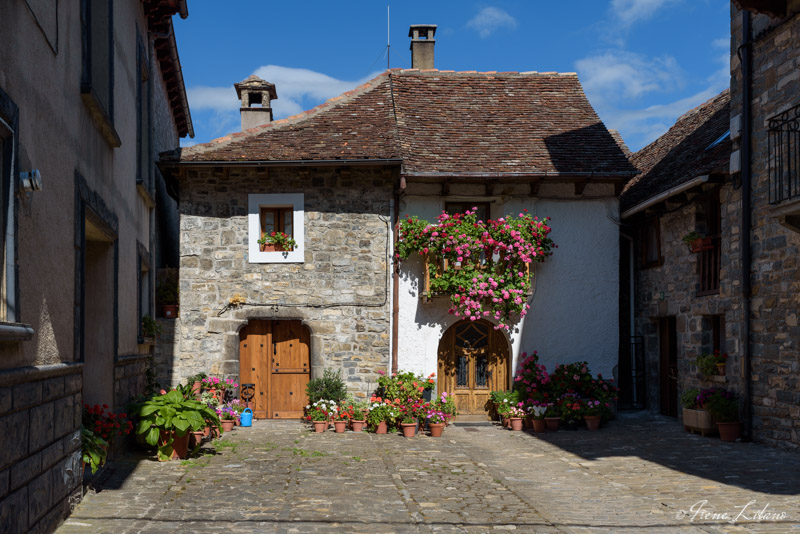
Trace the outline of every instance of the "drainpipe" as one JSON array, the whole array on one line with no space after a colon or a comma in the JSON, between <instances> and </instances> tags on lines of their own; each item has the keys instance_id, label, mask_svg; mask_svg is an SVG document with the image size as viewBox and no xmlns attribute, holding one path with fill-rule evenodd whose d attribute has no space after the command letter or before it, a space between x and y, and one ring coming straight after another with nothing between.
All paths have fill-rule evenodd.
<instances>
[{"instance_id":1,"label":"drainpipe","mask_svg":"<svg viewBox=\"0 0 800 534\"><path fill-rule=\"evenodd\" d=\"M635 354L632 348L632 341L635 334L635 312L634 275L635 271L634 266L634 239L630 236L624 233L620 233L621 237L629 242L629 330L630 328L628 344L630 352L630 361L632 378L636 376L637 372ZM634 407L638 404L638 397L637 384L632 381L632 403ZM619 384L619 377L617 377L618 381Z\"/></svg>"},{"instance_id":2,"label":"drainpipe","mask_svg":"<svg viewBox=\"0 0 800 534\"><path fill-rule=\"evenodd\" d=\"M742 43L739 50L742 68L742 140L741 144L742 200L741 231L742 254L741 277L743 305L742 365L744 385L744 436L748 441L753 439L752 404L751 324L751 193L751 46L751 20L749 11L742 11Z\"/></svg>"},{"instance_id":3,"label":"drainpipe","mask_svg":"<svg viewBox=\"0 0 800 534\"><path fill-rule=\"evenodd\" d=\"M392 320L391 373L398 373L399 319L399 282L400 268L399 264L396 260L395 256L399 239L400 195L404 190L406 183L405 178L400 176L398 182L398 186L395 190L393 216L394 221L393 234L394 245L392 249L393 251L393 256L390 260L393 264L392 310ZM395 169L395 173L399 174L399 169Z\"/></svg>"}]
</instances>

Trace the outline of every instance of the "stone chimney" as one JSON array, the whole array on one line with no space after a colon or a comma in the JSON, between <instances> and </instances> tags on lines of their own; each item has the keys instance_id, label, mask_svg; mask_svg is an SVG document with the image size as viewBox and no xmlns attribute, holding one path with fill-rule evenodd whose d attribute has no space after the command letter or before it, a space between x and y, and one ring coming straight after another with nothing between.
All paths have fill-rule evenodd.
<instances>
[{"instance_id":1,"label":"stone chimney","mask_svg":"<svg viewBox=\"0 0 800 534\"><path fill-rule=\"evenodd\" d=\"M412 38L410 47L412 60L411 63L411 68L430 69L434 69L434 49L435 41L434 36L436 31L437 25L421 24L419 25L410 25L409 36Z\"/></svg>"},{"instance_id":2,"label":"stone chimney","mask_svg":"<svg viewBox=\"0 0 800 534\"><path fill-rule=\"evenodd\" d=\"M241 102L240 112L241 116L241 129L242 131L271 122L273 119L271 104L271 100L277 99L276 86L254 75L252 75L243 81L234 84L237 95Z\"/></svg>"}]
</instances>

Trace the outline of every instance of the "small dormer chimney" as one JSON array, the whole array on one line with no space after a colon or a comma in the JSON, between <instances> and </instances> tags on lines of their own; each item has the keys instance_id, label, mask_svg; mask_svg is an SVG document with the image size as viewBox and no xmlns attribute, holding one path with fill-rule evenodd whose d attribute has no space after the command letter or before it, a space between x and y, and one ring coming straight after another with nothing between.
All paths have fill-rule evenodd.
<instances>
[{"instance_id":1,"label":"small dormer chimney","mask_svg":"<svg viewBox=\"0 0 800 534\"><path fill-rule=\"evenodd\" d=\"M434 49L435 41L434 36L438 25L422 24L410 26L409 35L412 38L410 47L411 53L411 68L430 69L434 69Z\"/></svg>"},{"instance_id":2,"label":"small dormer chimney","mask_svg":"<svg viewBox=\"0 0 800 534\"><path fill-rule=\"evenodd\" d=\"M252 75L241 82L234 84L237 95L241 102L240 112L241 116L241 127L242 131L271 122L273 119L271 104L271 100L277 99L276 86L254 75Z\"/></svg>"}]
</instances>

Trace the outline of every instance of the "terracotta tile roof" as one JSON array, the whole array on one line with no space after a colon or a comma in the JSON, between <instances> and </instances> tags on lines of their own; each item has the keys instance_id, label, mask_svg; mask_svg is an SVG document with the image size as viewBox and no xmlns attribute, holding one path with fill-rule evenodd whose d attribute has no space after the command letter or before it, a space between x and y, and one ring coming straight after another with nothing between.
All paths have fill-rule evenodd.
<instances>
[{"instance_id":1,"label":"terracotta tile roof","mask_svg":"<svg viewBox=\"0 0 800 534\"><path fill-rule=\"evenodd\" d=\"M182 150L180 162L369 159L397 158L402 160L407 175L450 175L484 173L545 174L594 173L613 176L629 175L635 172L622 150L591 107L575 74L543 73L454 72L431 69L395 69L383 73L366 84L302 114Z\"/></svg>"},{"instance_id":2,"label":"terracotta tile roof","mask_svg":"<svg viewBox=\"0 0 800 534\"><path fill-rule=\"evenodd\" d=\"M730 122L730 95L727 89L715 97L686 113L662 136L633 155L631 161L641 172L626 185L620 198L620 210L624 211L633 207L650 198L696 177L714 172L727 172L729 165L731 146L730 137L726 136L722 141L711 147L714 142L718 140L728 131Z\"/></svg>"}]
</instances>

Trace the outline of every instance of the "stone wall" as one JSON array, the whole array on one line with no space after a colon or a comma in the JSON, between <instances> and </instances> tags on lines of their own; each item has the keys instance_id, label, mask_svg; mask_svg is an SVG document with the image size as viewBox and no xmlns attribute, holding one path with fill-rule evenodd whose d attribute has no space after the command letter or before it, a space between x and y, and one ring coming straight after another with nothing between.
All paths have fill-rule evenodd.
<instances>
[{"instance_id":1,"label":"stone wall","mask_svg":"<svg viewBox=\"0 0 800 534\"><path fill-rule=\"evenodd\" d=\"M800 307L800 234L781 225L777 215L781 205L769 205L767 120L800 102L800 0L788 0L789 13L796 13L783 20L773 19L763 15L753 15L752 20L754 43L752 49L752 231L752 331L753 411L754 438L759 441L795 450L800 449L800 361L798 314ZM742 14L732 7L731 103L733 116L742 114L742 88L741 65L736 52L742 41ZM737 142L733 150L741 150Z\"/></svg>"},{"instance_id":2,"label":"stone wall","mask_svg":"<svg viewBox=\"0 0 800 534\"><path fill-rule=\"evenodd\" d=\"M697 204L693 203L679 210L660 217L660 243L663 262L660 266L642 269L639 260L641 253L637 246L635 258L636 264L635 332L644 337L647 393L647 406L654 411L660 410L660 355L658 319L672 316L676 317L679 395L693 387L702 388L721 385L733 391L742 392L741 351L740 345L741 309L739 274L740 257L739 220L741 191L726 183L719 191L721 225L720 294L697 296L697 290L700 279L698 266L699 254L691 253L682 239L683 235L695 229ZM721 349L729 354L725 383L705 380L697 372L695 359L700 353L713 351L713 343L710 316L723 316L725 328Z\"/></svg>"},{"instance_id":3,"label":"stone wall","mask_svg":"<svg viewBox=\"0 0 800 534\"><path fill-rule=\"evenodd\" d=\"M12 533L52 532L81 498L80 426L82 414L81 395L81 364L61 364L41 367L30 367L0 373L0 433L3 437L0 449L0 531Z\"/></svg>"},{"instance_id":4,"label":"stone wall","mask_svg":"<svg viewBox=\"0 0 800 534\"><path fill-rule=\"evenodd\" d=\"M151 365L152 357L149 353L142 355L133 355L119 358L115 363L114 376L114 387L115 405L118 410L123 410L126 405L132 398L145 393L147 382L147 373L148 369Z\"/></svg>"},{"instance_id":5,"label":"stone wall","mask_svg":"<svg viewBox=\"0 0 800 534\"><path fill-rule=\"evenodd\" d=\"M387 370L389 363L391 217L392 177L390 169L358 167L342 171L329 167L312 169L288 168L215 168L184 169L181 179L180 319L176 326L172 372L167 381L172 385L197 372L238 377L238 331L251 319L301 319L311 330L311 377L320 376L324 367L341 368L351 391L364 393L377 383L376 370ZM248 194L275 194L280 193L304 193L305 246L303 263L248 263ZM236 293L246 298L248 306L219 313ZM160 372L165 370L164 356L158 356Z\"/></svg>"}]
</instances>

